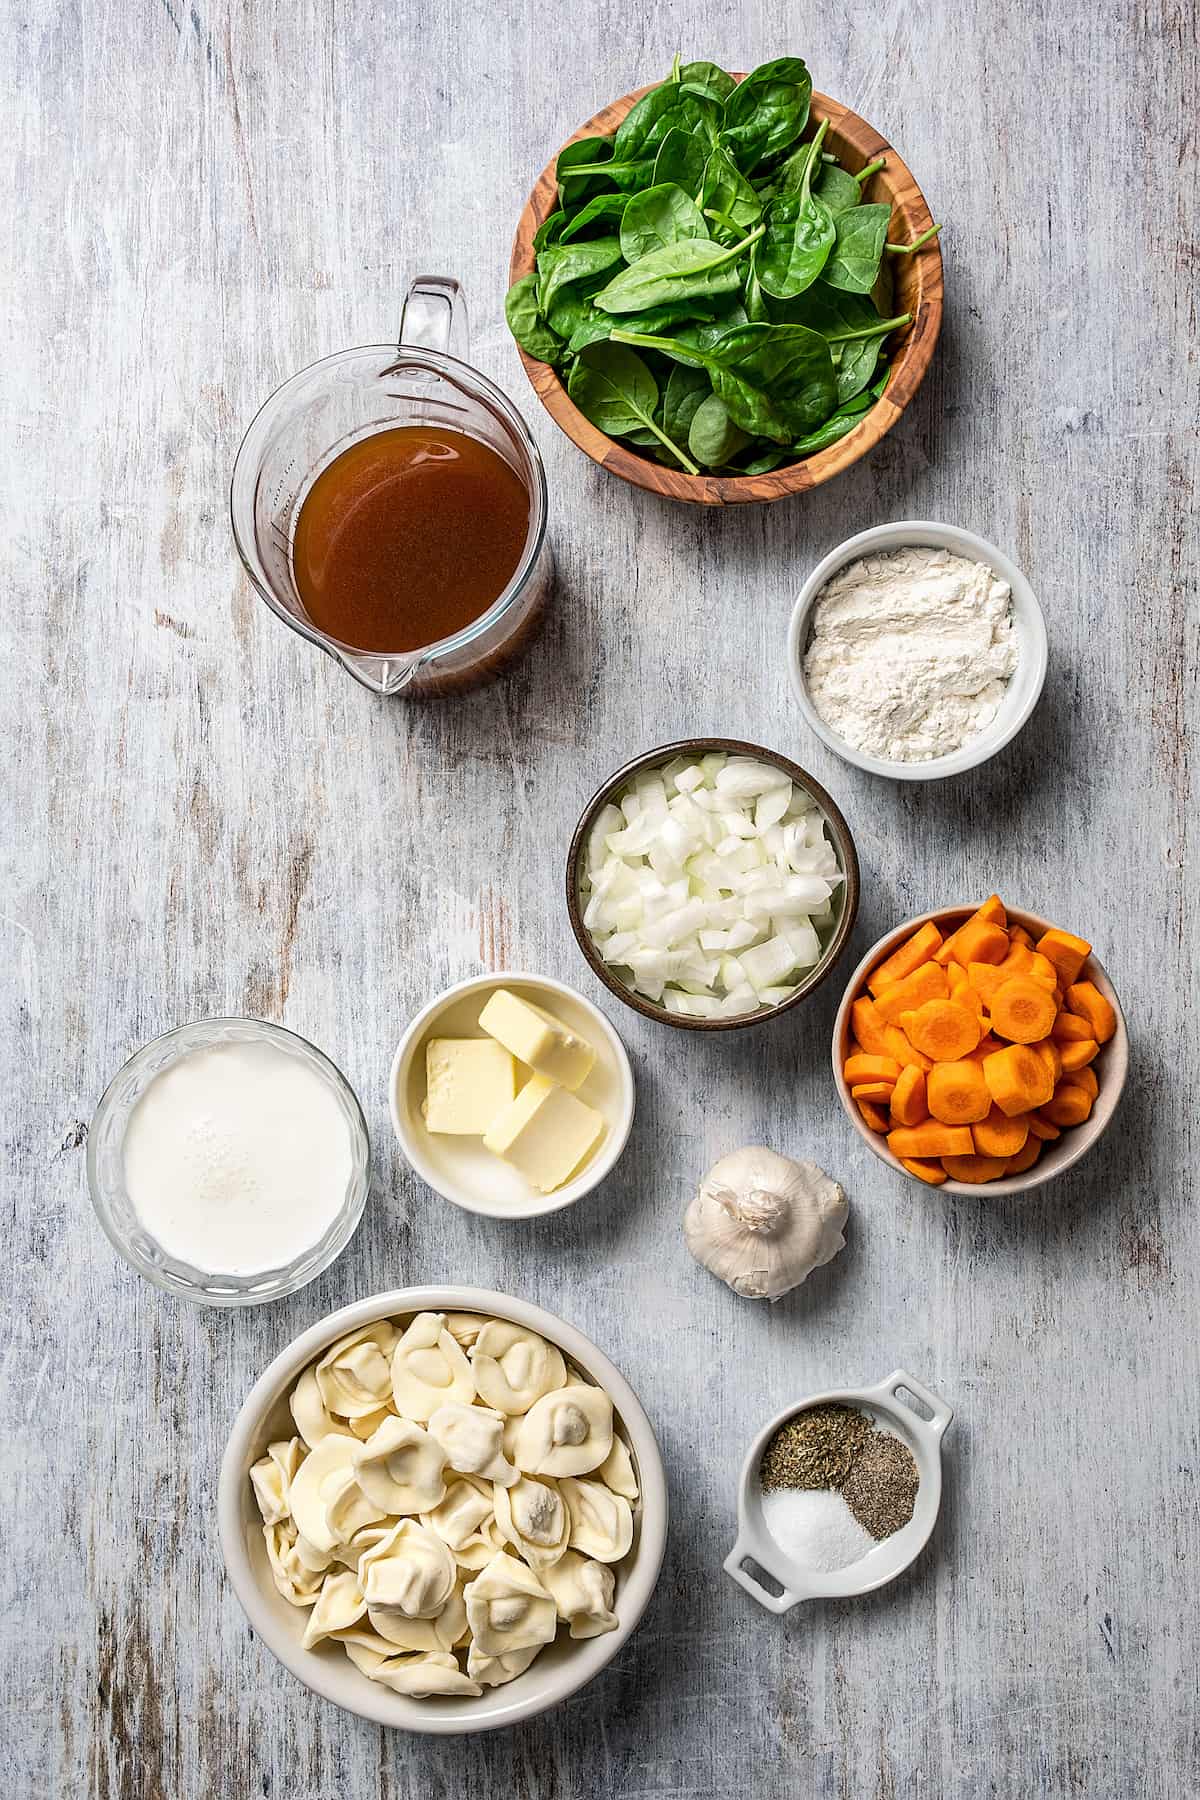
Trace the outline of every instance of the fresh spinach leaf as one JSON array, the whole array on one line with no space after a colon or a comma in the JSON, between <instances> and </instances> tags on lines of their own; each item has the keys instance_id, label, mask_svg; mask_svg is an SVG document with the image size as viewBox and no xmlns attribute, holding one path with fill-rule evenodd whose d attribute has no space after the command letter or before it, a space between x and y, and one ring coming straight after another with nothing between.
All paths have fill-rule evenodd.
<instances>
[{"instance_id":1,"label":"fresh spinach leaf","mask_svg":"<svg viewBox=\"0 0 1200 1800\"><path fill-rule=\"evenodd\" d=\"M861 189L857 180L836 164L823 164L813 179L812 190L824 203L835 217L859 205L861 197Z\"/></svg>"},{"instance_id":2,"label":"fresh spinach leaf","mask_svg":"<svg viewBox=\"0 0 1200 1800\"><path fill-rule=\"evenodd\" d=\"M567 215L557 208L539 226L533 238L533 247L535 254L555 242L560 240L567 223Z\"/></svg>"},{"instance_id":3,"label":"fresh spinach leaf","mask_svg":"<svg viewBox=\"0 0 1200 1800\"><path fill-rule=\"evenodd\" d=\"M549 327L539 309L537 298L537 277L531 273L518 280L508 291L505 301L506 321L515 340L528 355L552 365L558 362L564 351L563 342Z\"/></svg>"},{"instance_id":4,"label":"fresh spinach leaf","mask_svg":"<svg viewBox=\"0 0 1200 1800\"><path fill-rule=\"evenodd\" d=\"M797 440L791 447L796 458L806 457L832 445L850 432L863 418L873 402L870 396L862 396L867 404L850 406L841 409L832 415L821 425Z\"/></svg>"},{"instance_id":5,"label":"fresh spinach leaf","mask_svg":"<svg viewBox=\"0 0 1200 1800\"><path fill-rule=\"evenodd\" d=\"M702 211L714 210L720 213L736 227L740 235L758 223L762 215L762 204L757 193L723 146L717 144L710 153L704 167L699 203Z\"/></svg>"},{"instance_id":6,"label":"fresh spinach leaf","mask_svg":"<svg viewBox=\"0 0 1200 1800\"><path fill-rule=\"evenodd\" d=\"M747 460L743 460L738 467L738 472L747 475L756 475L771 472L782 463L791 459L790 450L776 446L756 454Z\"/></svg>"},{"instance_id":7,"label":"fresh spinach leaf","mask_svg":"<svg viewBox=\"0 0 1200 1800\"><path fill-rule=\"evenodd\" d=\"M748 172L763 160L786 148L800 136L807 122L812 91L811 75L800 58L785 57L766 63L750 73L727 100L722 138L739 168Z\"/></svg>"},{"instance_id":8,"label":"fresh spinach leaf","mask_svg":"<svg viewBox=\"0 0 1200 1800\"><path fill-rule=\"evenodd\" d=\"M692 420L702 401L712 393L711 384L706 370L677 364L671 370L664 392L662 415L663 428L676 443L686 443Z\"/></svg>"},{"instance_id":9,"label":"fresh spinach leaf","mask_svg":"<svg viewBox=\"0 0 1200 1800\"><path fill-rule=\"evenodd\" d=\"M711 468L719 467L729 462L746 447L751 436L734 423L727 410L724 401L714 392L701 400L692 417L687 440L689 452L696 462Z\"/></svg>"},{"instance_id":10,"label":"fresh spinach leaf","mask_svg":"<svg viewBox=\"0 0 1200 1800\"><path fill-rule=\"evenodd\" d=\"M603 183L593 179L597 172L596 165L612 161L612 140L604 137L592 137L578 140L565 146L559 154L556 164L556 175L560 206L567 204L566 183L570 182L570 199L572 204L577 204L591 195L603 189Z\"/></svg>"},{"instance_id":11,"label":"fresh spinach leaf","mask_svg":"<svg viewBox=\"0 0 1200 1800\"><path fill-rule=\"evenodd\" d=\"M836 232L835 220L825 203L811 193L812 174L826 127L824 121L809 148L798 188L772 200L767 210L767 233L755 254L755 272L764 291L778 298L790 298L810 287L820 274L835 244Z\"/></svg>"},{"instance_id":12,"label":"fresh spinach leaf","mask_svg":"<svg viewBox=\"0 0 1200 1800\"><path fill-rule=\"evenodd\" d=\"M537 257L539 307L544 316L549 314L556 294L565 287L604 272L622 259L620 238L611 237L554 245L541 252Z\"/></svg>"},{"instance_id":13,"label":"fresh spinach leaf","mask_svg":"<svg viewBox=\"0 0 1200 1800\"><path fill-rule=\"evenodd\" d=\"M889 204L859 206L838 216L835 222L836 240L822 273L828 285L850 292L869 294L877 278L891 214Z\"/></svg>"},{"instance_id":14,"label":"fresh spinach leaf","mask_svg":"<svg viewBox=\"0 0 1200 1800\"><path fill-rule=\"evenodd\" d=\"M561 243L571 242L580 237L594 225L611 226L618 223L630 198L623 193L605 193L594 196L577 212L569 216L563 213L552 214L551 218L558 218L563 221L556 240Z\"/></svg>"},{"instance_id":15,"label":"fresh spinach leaf","mask_svg":"<svg viewBox=\"0 0 1200 1800\"><path fill-rule=\"evenodd\" d=\"M661 143L672 129L680 129L714 143L723 123L725 109L708 95L690 90L673 83L666 83L652 90L636 103L617 129L614 139L614 159L619 162L630 162L653 157Z\"/></svg>"},{"instance_id":16,"label":"fresh spinach leaf","mask_svg":"<svg viewBox=\"0 0 1200 1800\"><path fill-rule=\"evenodd\" d=\"M643 350L652 350L708 370L714 392L723 400L731 417L744 431L785 443L797 434L811 430L836 407L836 381L830 348L824 338L802 326L749 324L736 326L705 347L685 340L684 332L668 338L617 332L613 341L628 342Z\"/></svg>"},{"instance_id":17,"label":"fresh spinach leaf","mask_svg":"<svg viewBox=\"0 0 1200 1800\"><path fill-rule=\"evenodd\" d=\"M620 228L620 249L625 261L631 265L655 251L665 249L685 239L709 239L709 233L702 212L690 195L676 184L666 183L643 190L629 197Z\"/></svg>"},{"instance_id":18,"label":"fresh spinach leaf","mask_svg":"<svg viewBox=\"0 0 1200 1800\"><path fill-rule=\"evenodd\" d=\"M613 313L630 313L678 299L736 293L742 285L736 264L762 233L762 226L736 245L727 247L702 239L685 239L648 255L624 269L595 297L598 308Z\"/></svg>"},{"instance_id":19,"label":"fresh spinach leaf","mask_svg":"<svg viewBox=\"0 0 1200 1800\"><path fill-rule=\"evenodd\" d=\"M705 139L678 127L671 127L657 149L653 170L652 185L657 186L673 181L694 198L700 191L709 148Z\"/></svg>"},{"instance_id":20,"label":"fresh spinach leaf","mask_svg":"<svg viewBox=\"0 0 1200 1800\"><path fill-rule=\"evenodd\" d=\"M666 332L685 322L706 317L704 302L685 301L652 309L639 314L616 316L597 311L588 301L587 317L571 334L567 346L570 353L577 353L588 344L607 340L619 325L627 330L650 334Z\"/></svg>"},{"instance_id":21,"label":"fresh spinach leaf","mask_svg":"<svg viewBox=\"0 0 1200 1800\"><path fill-rule=\"evenodd\" d=\"M687 86L710 93L723 103L727 102L729 95L736 90L737 85L732 76L711 61L697 60L679 66L676 79Z\"/></svg>"},{"instance_id":22,"label":"fresh spinach leaf","mask_svg":"<svg viewBox=\"0 0 1200 1800\"><path fill-rule=\"evenodd\" d=\"M658 399L657 381L643 359L627 347L611 343L595 344L581 353L571 373L567 389L571 399L592 423L608 435L619 436L645 428L659 438L690 473L698 474L698 466L655 424L653 416Z\"/></svg>"}]
</instances>

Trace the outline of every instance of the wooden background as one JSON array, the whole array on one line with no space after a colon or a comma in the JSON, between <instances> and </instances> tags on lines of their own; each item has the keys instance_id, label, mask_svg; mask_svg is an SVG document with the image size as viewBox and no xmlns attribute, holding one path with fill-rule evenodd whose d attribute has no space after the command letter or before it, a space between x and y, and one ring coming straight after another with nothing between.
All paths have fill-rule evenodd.
<instances>
[{"instance_id":1,"label":"wooden background","mask_svg":"<svg viewBox=\"0 0 1200 1800\"><path fill-rule=\"evenodd\" d=\"M6 270L3 454L4 1038L3 1786L16 1800L224 1796L673 1800L675 1796L1188 1797L1198 1784L1195 1133L1186 1087L1196 1048L1193 752L1186 736L1196 677L1196 19L1184 5L879 3L825 11L685 0L653 9L586 0L509 7L6 1L0 203ZM837 981L790 1021L710 1041L656 1029L603 998L635 1057L640 1109L629 1153L603 1191L571 1213L507 1228L455 1212L401 1168L386 1121L385 1074L401 1026L436 988L485 967L541 969L602 998L567 933L559 864L581 801L626 756L690 729L756 738L796 756L840 799L864 860L864 905L851 954L910 911L1000 891L1094 938L1130 1016L1134 1074L1110 1140L1075 1174L1022 1207L939 1198L888 1176L838 1113L827 1060ZM436 1742L382 1732L313 1700L255 1641L222 1578L212 1506L221 1444L253 1376L303 1325L383 1286L451 1278L495 1285L562 1312L618 1359L659 1428L676 1510L664 1578L641 1631L610 1671L555 1715L490 1737ZM659 503L596 472L533 407L500 313L511 230L534 173L579 119L668 66L674 49L743 67L788 50L901 148L945 227L948 321L931 376L902 425L863 466L805 500L722 515ZM516 674L483 694L424 707L376 701L274 620L238 574L226 519L226 484L241 428L279 379L321 354L392 333L408 275L455 272L473 300L475 358L523 407L547 459L561 587L554 621ZM91 1217L83 1174L86 1121L111 1072L152 1032L221 1009L279 1018L324 1045L359 1088L374 1136L374 1198L342 1261L293 1300L247 1315L191 1311L159 1296L119 1263ZM793 594L818 557L858 527L908 515L962 522L1008 549L1046 607L1052 666L1040 713L995 765L940 787L904 787L856 775L805 733L789 695L782 646ZM913 1574L878 1597L768 1617L722 1575L742 1449L767 1413L814 1387L878 1377L904 1362L957 1408L939 1533ZM710 1159L754 1139L817 1159L846 1183L852 1240L838 1261L774 1311L735 1299L685 1256L679 1214Z\"/></svg>"}]
</instances>

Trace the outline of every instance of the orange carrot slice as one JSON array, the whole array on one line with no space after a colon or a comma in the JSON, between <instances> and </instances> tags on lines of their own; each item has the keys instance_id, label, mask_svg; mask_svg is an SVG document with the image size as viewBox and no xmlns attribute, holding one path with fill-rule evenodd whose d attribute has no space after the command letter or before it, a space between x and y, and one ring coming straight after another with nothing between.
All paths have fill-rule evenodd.
<instances>
[{"instance_id":1,"label":"orange carrot slice","mask_svg":"<svg viewBox=\"0 0 1200 1800\"><path fill-rule=\"evenodd\" d=\"M972 1184L982 1184L999 1178L1005 1173L1007 1164L1005 1159L972 1154L942 1156L943 1165L951 1179Z\"/></svg>"},{"instance_id":2,"label":"orange carrot slice","mask_svg":"<svg viewBox=\"0 0 1200 1800\"><path fill-rule=\"evenodd\" d=\"M932 956L942 943L942 934L932 921L927 921L915 933L871 972L867 979L867 985L873 995L878 995L889 985L904 978Z\"/></svg>"},{"instance_id":3,"label":"orange carrot slice","mask_svg":"<svg viewBox=\"0 0 1200 1800\"><path fill-rule=\"evenodd\" d=\"M905 1033L914 1047L934 1061L955 1061L964 1057L976 1047L983 1032L979 1017L967 1008L954 1001L930 1000L902 1020Z\"/></svg>"},{"instance_id":4,"label":"orange carrot slice","mask_svg":"<svg viewBox=\"0 0 1200 1800\"><path fill-rule=\"evenodd\" d=\"M1100 1045L1106 1042L1114 1035L1116 1027L1116 1015L1114 1007L1092 982L1086 981L1067 985L1065 1003L1069 1011L1084 1018L1091 1027L1091 1034Z\"/></svg>"},{"instance_id":5,"label":"orange carrot slice","mask_svg":"<svg viewBox=\"0 0 1200 1800\"><path fill-rule=\"evenodd\" d=\"M993 994L990 1001L992 1029L996 1035L1015 1043L1029 1044L1050 1035L1057 1011L1052 995L1033 978L1017 975L1004 982Z\"/></svg>"},{"instance_id":6,"label":"orange carrot slice","mask_svg":"<svg viewBox=\"0 0 1200 1800\"><path fill-rule=\"evenodd\" d=\"M900 1158L903 1167L919 1179L929 1185L936 1186L943 1184L947 1178L946 1173L940 1162L931 1160L912 1158Z\"/></svg>"},{"instance_id":7,"label":"orange carrot slice","mask_svg":"<svg viewBox=\"0 0 1200 1800\"><path fill-rule=\"evenodd\" d=\"M1036 944L1036 950L1052 964L1064 989L1077 981L1092 948L1091 944L1079 937L1055 927L1050 927Z\"/></svg>"},{"instance_id":8,"label":"orange carrot slice","mask_svg":"<svg viewBox=\"0 0 1200 1800\"><path fill-rule=\"evenodd\" d=\"M926 1098L929 1111L936 1120L948 1125L969 1125L985 1119L992 1105L981 1063L968 1058L951 1062L937 1062L926 1078Z\"/></svg>"},{"instance_id":9,"label":"orange carrot slice","mask_svg":"<svg viewBox=\"0 0 1200 1800\"><path fill-rule=\"evenodd\" d=\"M926 1096L926 1074L913 1064L903 1068L893 1088L890 1101L891 1119L894 1125L911 1127L920 1124L928 1115Z\"/></svg>"},{"instance_id":10,"label":"orange carrot slice","mask_svg":"<svg viewBox=\"0 0 1200 1800\"><path fill-rule=\"evenodd\" d=\"M1018 1155L1027 1141L1029 1134L1028 1115L1007 1116L993 1105L986 1118L973 1125L973 1135L976 1151L981 1155L1007 1159Z\"/></svg>"},{"instance_id":11,"label":"orange carrot slice","mask_svg":"<svg viewBox=\"0 0 1200 1800\"><path fill-rule=\"evenodd\" d=\"M888 1133L888 1146L898 1158L924 1159L951 1154L973 1154L973 1141L969 1127L947 1126L934 1121L927 1121L913 1128L896 1128Z\"/></svg>"}]
</instances>

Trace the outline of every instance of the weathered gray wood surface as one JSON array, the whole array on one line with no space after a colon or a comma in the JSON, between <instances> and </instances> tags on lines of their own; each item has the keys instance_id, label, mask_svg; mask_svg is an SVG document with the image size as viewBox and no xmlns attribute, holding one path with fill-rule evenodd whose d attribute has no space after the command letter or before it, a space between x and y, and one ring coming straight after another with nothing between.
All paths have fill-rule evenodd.
<instances>
[{"instance_id":1,"label":"weathered gray wood surface","mask_svg":"<svg viewBox=\"0 0 1200 1800\"><path fill-rule=\"evenodd\" d=\"M9 280L3 410L5 851L3 887L5 1103L4 1791L19 1800L53 1796L621 1796L1191 1796L1198 1784L1195 1128L1184 1081L1196 1055L1192 754L1185 735L1196 675L1196 21L1185 6L880 5L799 13L689 0L658 10L588 1L520 7L43 3L6 7L2 213ZM1075 1175L1024 1207L940 1199L888 1178L838 1114L826 1059L836 980L795 1021L707 1043L617 1016L638 1066L640 1111L630 1151L603 1193L570 1214L507 1229L459 1214L401 1169L386 1120L385 1073L400 1026L437 986L486 966L543 969L598 995L566 929L559 866L581 800L617 761L684 728L726 731L789 749L834 790L856 830L866 880L857 948L909 911L998 889L1094 937L1130 1013L1135 1072L1112 1139ZM618 1358L659 1426L676 1508L667 1568L644 1627L612 1670L560 1712L509 1734L443 1743L384 1733L316 1703L255 1641L223 1581L212 1513L226 1428L257 1370L298 1330L341 1302L398 1283L451 1277L498 1285L565 1313ZM946 226L948 317L937 365L909 416L867 464L805 502L720 516L661 505L598 474L533 410L500 314L510 232L529 183L557 142L600 103L665 70L676 47L741 67L788 49L900 146ZM515 675L479 696L428 706L378 703L275 622L236 570L225 489L241 426L283 375L327 351L391 334L407 274L456 272L473 299L476 360L522 403L547 458L562 589L555 621ZM153 1031L222 1008L280 1018L325 1045L358 1085L375 1135L375 1193L359 1237L334 1270L288 1303L240 1317L180 1309L125 1270L91 1219L83 1175L85 1123L110 1072ZM853 528L909 514L969 524L1015 553L1045 603L1053 658L1044 706L1009 755L941 789L859 779L804 732L788 694L781 645L793 593L816 559ZM942 1524L916 1573L877 1598L769 1618L720 1575L743 1444L768 1412L813 1386L875 1377L904 1361L956 1406ZM746 1139L817 1157L852 1195L852 1242L839 1261L773 1312L737 1301L685 1257L678 1216L707 1161Z\"/></svg>"}]
</instances>

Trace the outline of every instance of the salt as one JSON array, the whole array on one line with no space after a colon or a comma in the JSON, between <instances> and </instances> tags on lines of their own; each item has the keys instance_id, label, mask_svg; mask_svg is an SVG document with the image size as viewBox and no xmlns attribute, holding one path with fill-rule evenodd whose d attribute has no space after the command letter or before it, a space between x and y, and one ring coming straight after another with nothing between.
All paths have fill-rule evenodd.
<instances>
[{"instance_id":1,"label":"salt","mask_svg":"<svg viewBox=\"0 0 1200 1800\"><path fill-rule=\"evenodd\" d=\"M828 1573L852 1564L876 1547L876 1540L855 1518L839 1491L781 1488L761 1494L762 1518L775 1542L800 1566Z\"/></svg>"}]
</instances>

